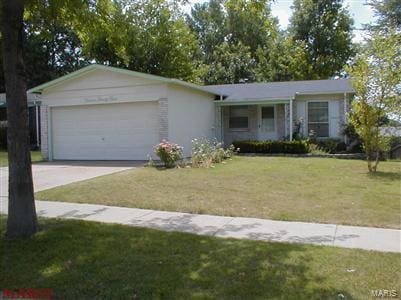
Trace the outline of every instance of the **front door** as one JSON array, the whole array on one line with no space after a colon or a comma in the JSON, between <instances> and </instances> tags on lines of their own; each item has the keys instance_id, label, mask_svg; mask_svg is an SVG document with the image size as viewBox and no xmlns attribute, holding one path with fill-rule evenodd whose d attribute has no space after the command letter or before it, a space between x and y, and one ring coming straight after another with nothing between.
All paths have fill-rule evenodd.
<instances>
[{"instance_id":1,"label":"front door","mask_svg":"<svg viewBox=\"0 0 401 300\"><path fill-rule=\"evenodd\" d=\"M260 106L259 109L259 126L258 124L259 129L258 136L259 140L277 140L277 128L276 107L275 105L272 105L268 106Z\"/></svg>"}]
</instances>

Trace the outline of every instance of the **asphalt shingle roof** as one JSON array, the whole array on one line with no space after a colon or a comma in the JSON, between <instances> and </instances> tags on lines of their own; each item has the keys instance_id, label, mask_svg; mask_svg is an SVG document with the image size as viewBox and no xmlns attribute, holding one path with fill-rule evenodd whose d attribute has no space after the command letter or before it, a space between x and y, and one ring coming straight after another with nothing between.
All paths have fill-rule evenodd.
<instances>
[{"instance_id":1,"label":"asphalt shingle roof","mask_svg":"<svg viewBox=\"0 0 401 300\"><path fill-rule=\"evenodd\" d=\"M321 94L344 93L354 93L354 89L352 88L350 80L346 79L338 79L334 80L320 80L298 81L282 82L260 83L227 84L223 85L213 85L205 86L204 88L209 91L218 94L227 95L226 100L270 100L268 99L274 100L289 99L294 98L296 94Z\"/></svg>"}]
</instances>

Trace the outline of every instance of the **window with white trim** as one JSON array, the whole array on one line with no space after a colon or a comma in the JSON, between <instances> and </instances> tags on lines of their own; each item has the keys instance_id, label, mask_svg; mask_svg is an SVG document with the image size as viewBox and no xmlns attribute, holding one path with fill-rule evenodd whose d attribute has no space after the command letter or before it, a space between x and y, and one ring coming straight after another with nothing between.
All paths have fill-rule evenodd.
<instances>
[{"instance_id":1,"label":"window with white trim","mask_svg":"<svg viewBox=\"0 0 401 300\"><path fill-rule=\"evenodd\" d=\"M265 107L261 107L261 125L263 130L269 132L274 132L275 130L275 111L274 106L267 106Z\"/></svg>"},{"instance_id":2,"label":"window with white trim","mask_svg":"<svg viewBox=\"0 0 401 300\"><path fill-rule=\"evenodd\" d=\"M229 128L232 129L248 129L248 106L244 106L240 105L242 106L230 106L229 111Z\"/></svg>"},{"instance_id":3,"label":"window with white trim","mask_svg":"<svg viewBox=\"0 0 401 300\"><path fill-rule=\"evenodd\" d=\"M308 129L309 135L312 130L316 137L329 137L329 123L328 102L308 102Z\"/></svg>"}]
</instances>

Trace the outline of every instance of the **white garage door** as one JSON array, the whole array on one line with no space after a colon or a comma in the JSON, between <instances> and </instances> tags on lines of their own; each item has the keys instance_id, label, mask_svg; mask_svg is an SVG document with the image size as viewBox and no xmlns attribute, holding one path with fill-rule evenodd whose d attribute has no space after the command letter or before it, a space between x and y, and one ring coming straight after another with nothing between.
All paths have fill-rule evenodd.
<instances>
[{"instance_id":1,"label":"white garage door","mask_svg":"<svg viewBox=\"0 0 401 300\"><path fill-rule=\"evenodd\" d=\"M153 153L153 146L159 141L158 128L158 106L157 102L140 102L136 103L112 104L77 106L52 108L52 133L53 159L78 160L142 160L147 159L147 155Z\"/></svg>"}]
</instances>

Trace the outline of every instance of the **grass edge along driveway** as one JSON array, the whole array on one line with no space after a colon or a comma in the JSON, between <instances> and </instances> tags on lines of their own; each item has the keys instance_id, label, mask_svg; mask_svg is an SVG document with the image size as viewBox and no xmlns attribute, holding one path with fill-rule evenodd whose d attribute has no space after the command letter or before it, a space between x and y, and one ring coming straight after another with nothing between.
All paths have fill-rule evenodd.
<instances>
[{"instance_id":1,"label":"grass edge along driveway","mask_svg":"<svg viewBox=\"0 0 401 300\"><path fill-rule=\"evenodd\" d=\"M271 219L392 228L400 229L400 183L401 179L400 162L380 162L378 174L368 174L365 161L357 160L347 160L323 158L255 157L235 157L234 159L209 169L194 169L190 168L163 170L147 167L139 168L51 189L36 194L36 199L109 205L216 215L250 217Z\"/></svg>"}]
</instances>

